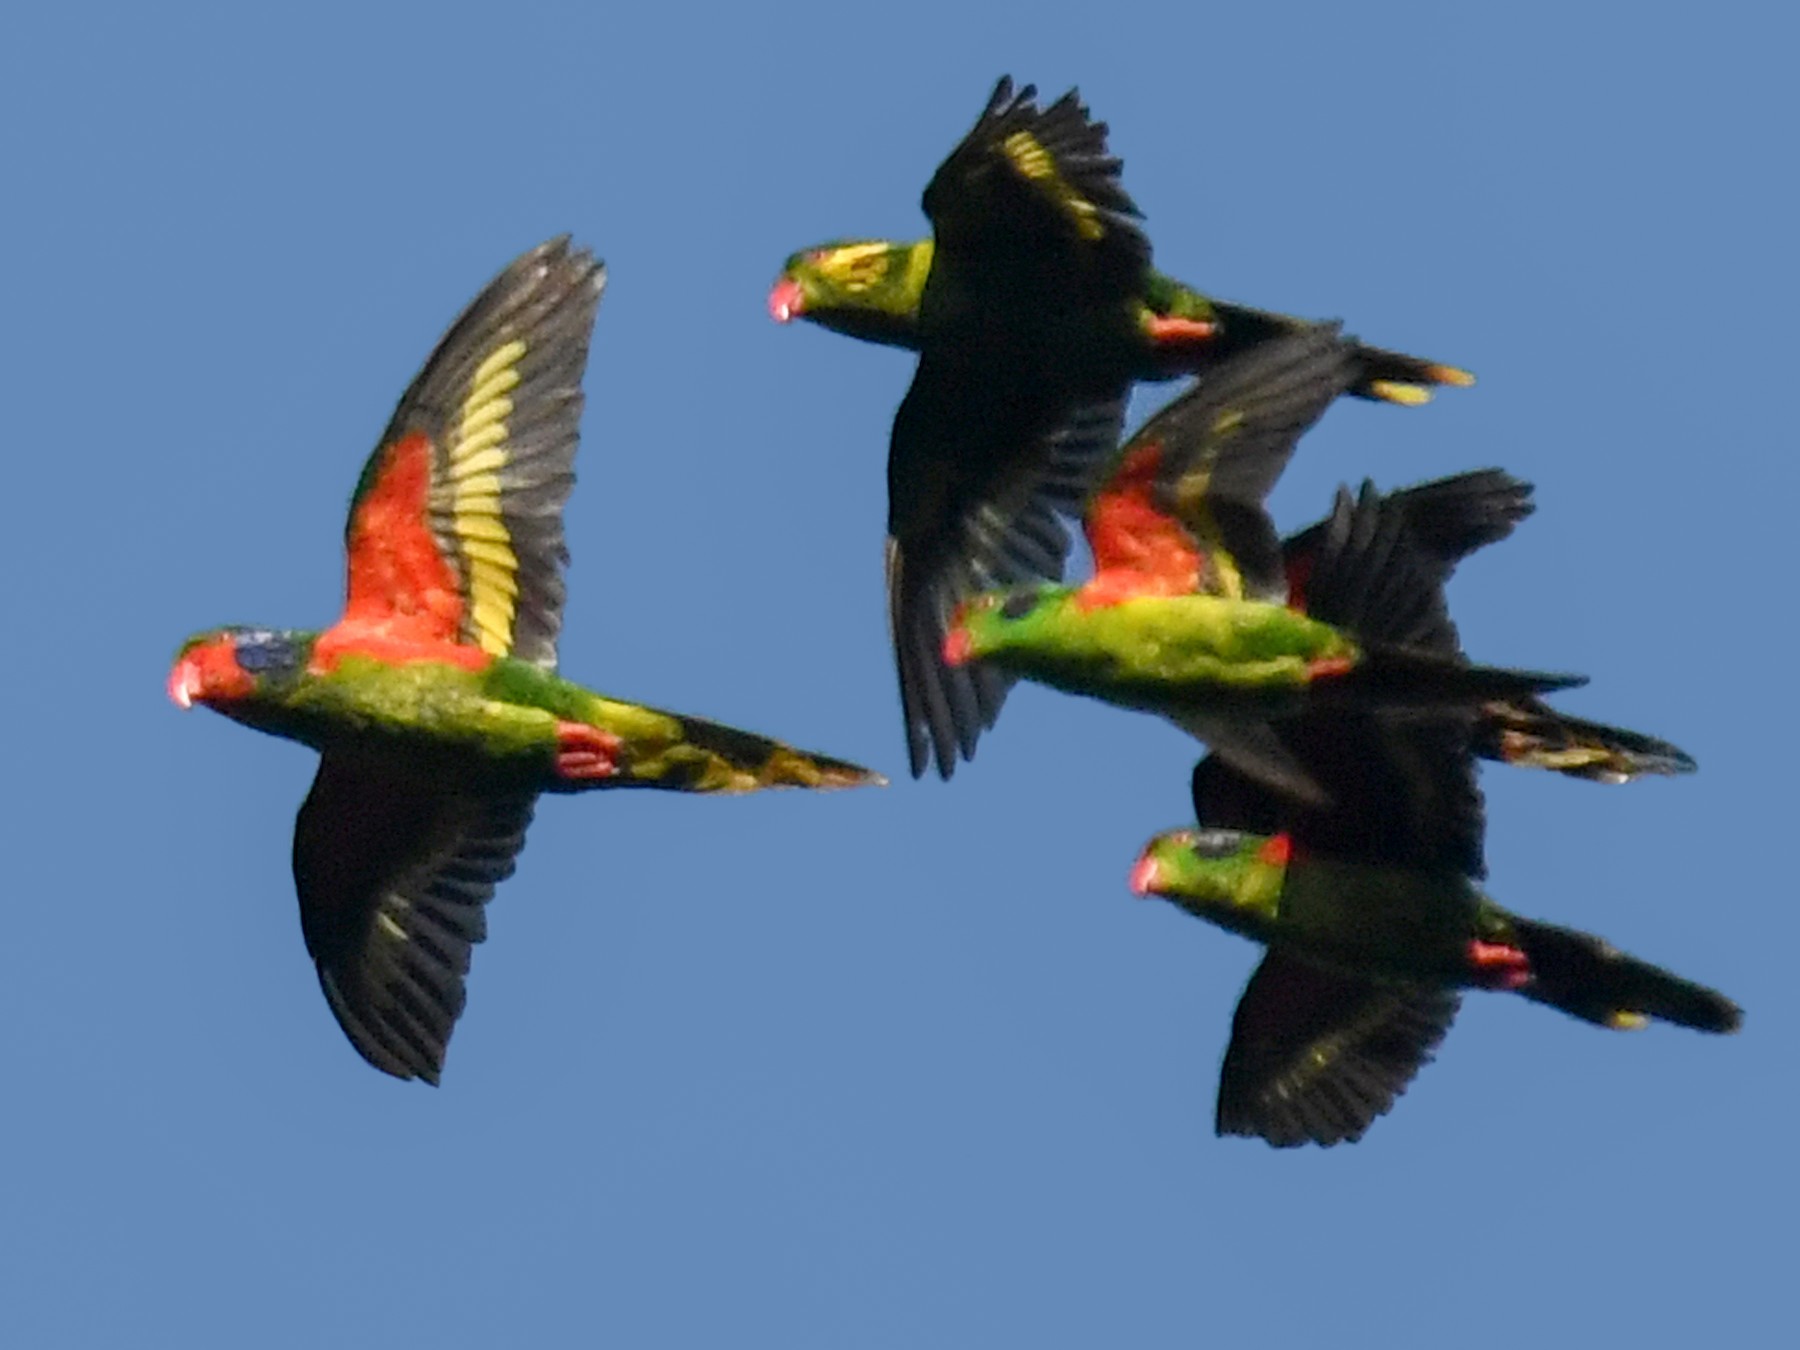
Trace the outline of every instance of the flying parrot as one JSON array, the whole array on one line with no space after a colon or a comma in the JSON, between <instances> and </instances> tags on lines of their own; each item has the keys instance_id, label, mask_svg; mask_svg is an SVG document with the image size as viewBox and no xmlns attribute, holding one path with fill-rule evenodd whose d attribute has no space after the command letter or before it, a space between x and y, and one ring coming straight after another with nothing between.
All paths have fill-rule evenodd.
<instances>
[{"instance_id":1,"label":"flying parrot","mask_svg":"<svg viewBox=\"0 0 1800 1350\"><path fill-rule=\"evenodd\" d=\"M1010 681L994 667L947 669L939 658L944 625L955 603L973 593L1027 580L1059 580L1070 541L1057 515L1073 515L1118 440L1130 382L1203 370L1227 355L1305 325L1302 320L1216 302L1155 272L1137 208L1120 184L1120 163L1074 90L1040 110L1035 89L1001 78L975 126L938 169L922 196L934 239L912 245L877 241L828 245L792 255L769 299L775 319L808 318L839 331L920 352L916 377L894 420L889 456L888 603L912 773L918 777L933 760L945 779L997 716ZM1473 383L1466 371L1359 345L1351 393L1403 403L1422 402L1428 385Z\"/></svg>"},{"instance_id":2,"label":"flying parrot","mask_svg":"<svg viewBox=\"0 0 1800 1350\"><path fill-rule=\"evenodd\" d=\"M255 729L299 741L321 752L317 776L298 816L292 857L304 939L328 1003L353 1045L376 1069L437 1083L451 1031L464 1006L471 947L485 938L485 904L514 868L538 794L618 787L729 793L786 785L820 789L883 781L863 768L711 722L613 700L560 677L556 668L567 556L561 518L571 487L589 339L605 277L594 256L559 237L516 259L459 316L404 395L358 480L346 530L348 596L339 622L321 632L228 627L190 637L176 656L167 692L184 709L198 702Z\"/></svg>"},{"instance_id":3,"label":"flying parrot","mask_svg":"<svg viewBox=\"0 0 1800 1350\"><path fill-rule=\"evenodd\" d=\"M1343 553L1324 570L1299 536L1295 577L1304 571L1302 595L1291 584L1288 560L1263 503L1299 438L1355 375L1355 344L1330 325L1317 325L1240 353L1151 420L1118 453L1112 471L1090 501L1084 524L1097 565L1093 579L1076 587L1041 583L981 594L959 605L944 643L944 658L954 668L977 660L1073 692L1166 716L1201 739L1236 767L1274 789L1319 802L1322 790L1284 748L1271 723L1316 708L1496 706L1497 711L1555 724L1534 694L1580 682L1572 677L1472 667L1459 654L1415 650L1382 637L1385 623L1440 605L1447 565L1399 535L1386 550Z\"/></svg>"},{"instance_id":4,"label":"flying parrot","mask_svg":"<svg viewBox=\"0 0 1800 1350\"><path fill-rule=\"evenodd\" d=\"M1714 991L1621 953L1594 936L1516 916L1493 901L1475 884L1485 876L1483 811L1471 743L1475 714L1453 713L1421 717L1368 713L1304 716L1280 725L1284 744L1326 787L1333 805L1319 808L1270 792L1216 755L1201 761L1192 778L1197 828L1167 832L1150 841L1131 873L1131 887L1268 946L1240 1001L1221 1073L1216 1132L1259 1137L1278 1147L1353 1141L1390 1109L1449 1029L1463 988L1511 991L1597 1025L1626 1030L1654 1018L1713 1033L1734 1032L1742 1019L1738 1006ZM1333 554L1387 548L1409 513L1404 500L1365 493L1354 504L1345 492L1314 543L1322 567L1335 567ZM1457 641L1438 607L1427 607L1394 628L1413 647L1453 656Z\"/></svg>"}]
</instances>

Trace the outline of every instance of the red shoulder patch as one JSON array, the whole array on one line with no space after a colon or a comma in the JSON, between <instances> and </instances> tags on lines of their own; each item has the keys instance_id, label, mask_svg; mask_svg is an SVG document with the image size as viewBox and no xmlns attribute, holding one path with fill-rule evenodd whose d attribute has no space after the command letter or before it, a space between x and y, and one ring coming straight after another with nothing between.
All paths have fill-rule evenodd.
<instances>
[{"instance_id":1,"label":"red shoulder patch","mask_svg":"<svg viewBox=\"0 0 1800 1350\"><path fill-rule=\"evenodd\" d=\"M1084 521L1084 531L1094 559L1096 576L1082 588L1084 605L1092 607L1142 595L1181 595L1198 591L1202 559L1200 551L1183 525L1155 504L1155 480L1161 468L1162 444L1154 442L1130 450L1117 470L1091 500Z\"/></svg>"},{"instance_id":2,"label":"red shoulder patch","mask_svg":"<svg viewBox=\"0 0 1800 1350\"><path fill-rule=\"evenodd\" d=\"M1286 868L1292 859L1294 850L1291 837L1285 833L1270 837L1258 850L1257 859L1260 863L1277 867Z\"/></svg>"},{"instance_id":3,"label":"red shoulder patch","mask_svg":"<svg viewBox=\"0 0 1800 1350\"><path fill-rule=\"evenodd\" d=\"M347 539L348 596L341 625L376 630L410 641L455 642L466 610L456 572L440 552L428 522L432 445L424 433L412 433L385 447L377 474L354 508Z\"/></svg>"}]
</instances>

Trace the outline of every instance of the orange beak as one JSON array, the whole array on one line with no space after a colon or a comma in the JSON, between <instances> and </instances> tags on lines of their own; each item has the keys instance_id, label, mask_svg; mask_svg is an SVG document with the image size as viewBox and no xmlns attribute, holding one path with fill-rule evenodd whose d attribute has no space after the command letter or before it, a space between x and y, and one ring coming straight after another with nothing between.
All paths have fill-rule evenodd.
<instances>
[{"instance_id":1,"label":"orange beak","mask_svg":"<svg viewBox=\"0 0 1800 1350\"><path fill-rule=\"evenodd\" d=\"M778 323L785 323L805 313L805 298L801 285L791 278L784 278L772 288L768 298L768 305L771 316Z\"/></svg>"},{"instance_id":2,"label":"orange beak","mask_svg":"<svg viewBox=\"0 0 1800 1350\"><path fill-rule=\"evenodd\" d=\"M177 662L170 674L167 685L167 692L172 701L183 710L189 709L204 687L202 675L198 663L191 657L186 657Z\"/></svg>"},{"instance_id":3,"label":"orange beak","mask_svg":"<svg viewBox=\"0 0 1800 1350\"><path fill-rule=\"evenodd\" d=\"M1135 864L1130 874L1129 883L1131 890L1140 897L1145 897L1153 893L1160 883L1160 870L1155 858L1145 855Z\"/></svg>"}]
</instances>

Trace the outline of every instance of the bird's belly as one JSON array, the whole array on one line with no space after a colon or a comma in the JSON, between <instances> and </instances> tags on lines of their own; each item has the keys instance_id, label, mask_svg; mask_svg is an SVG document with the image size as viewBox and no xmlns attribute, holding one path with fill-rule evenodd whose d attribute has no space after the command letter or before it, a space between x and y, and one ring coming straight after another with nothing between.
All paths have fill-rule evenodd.
<instances>
[{"instance_id":1,"label":"bird's belly","mask_svg":"<svg viewBox=\"0 0 1800 1350\"><path fill-rule=\"evenodd\" d=\"M1369 866L1312 859L1290 865L1280 902L1277 926L1281 937L1320 961L1351 973L1403 980L1427 979L1447 983L1460 983L1466 968L1465 949L1476 928L1478 896L1464 878L1446 871Z\"/></svg>"}]
</instances>

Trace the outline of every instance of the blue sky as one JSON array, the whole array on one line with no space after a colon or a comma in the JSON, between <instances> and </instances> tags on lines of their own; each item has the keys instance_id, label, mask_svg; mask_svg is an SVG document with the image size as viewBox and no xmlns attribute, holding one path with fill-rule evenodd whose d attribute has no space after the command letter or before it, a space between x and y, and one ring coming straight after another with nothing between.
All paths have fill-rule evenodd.
<instances>
[{"instance_id":1,"label":"blue sky","mask_svg":"<svg viewBox=\"0 0 1800 1350\"><path fill-rule=\"evenodd\" d=\"M39 6L12 17L0 64L10 569L10 930L1 950L0 1340L15 1346L859 1346L1441 1345L1770 1343L1791 1273L1794 1091L1792 606L1784 582L1795 497L1792 20L1763 5L1641 6L1626 27L1599 6L1393 7L1155 4L662 9L435 7ZM1743 1034L1603 1033L1516 1000L1477 996L1405 1100L1355 1148L1288 1153L1210 1135L1217 1065L1252 948L1125 889L1140 842L1183 818L1194 746L1160 723L1026 688L952 785L907 780L880 595L886 431L911 372L905 356L767 320L762 296L788 251L833 236L920 233L917 194L1004 70L1054 95L1074 83L1108 122L1165 269L1226 297L1348 322L1365 339L1473 367L1482 383L1415 411L1340 405L1305 444L1273 500L1286 527L1315 519L1339 481L1407 482L1496 463L1538 484L1538 516L1457 576L1451 602L1475 657L1591 674L1566 707L1668 736L1701 760L1697 777L1612 789L1490 772L1491 889L1518 911L1592 929L1739 999ZM495 906L441 1090L389 1081L361 1064L332 1023L301 947L287 853L311 753L167 704L162 680L181 636L224 621L320 626L337 612L343 503L392 404L450 317L513 254L566 230L609 260L574 499L564 671L609 693L726 720L885 768L887 791L703 801L653 793L549 801Z\"/></svg>"}]
</instances>

